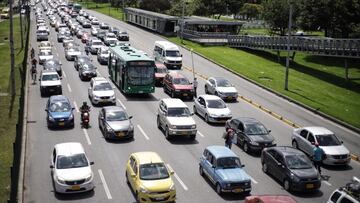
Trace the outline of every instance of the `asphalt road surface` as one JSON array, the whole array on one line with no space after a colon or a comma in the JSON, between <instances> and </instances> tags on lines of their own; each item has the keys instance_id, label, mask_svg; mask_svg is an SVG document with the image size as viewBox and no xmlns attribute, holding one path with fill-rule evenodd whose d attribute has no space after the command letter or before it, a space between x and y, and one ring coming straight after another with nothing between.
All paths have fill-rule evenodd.
<instances>
[{"instance_id":1,"label":"asphalt road surface","mask_svg":"<svg viewBox=\"0 0 360 203\"><path fill-rule=\"evenodd\" d=\"M87 92L90 82L82 82L79 78L73 64L65 59L63 46L57 42L55 29L51 28L50 40L53 44L53 50L55 57L62 61L62 66L64 73L62 82L63 94L69 98L76 109L75 114L76 123L74 129L60 130L51 130L47 128L45 106L48 98L40 98L39 82L34 85L29 82L28 125L28 135L26 157L25 184L25 202L37 203L54 202L135 202L135 198L125 180L125 166L130 153L141 151L155 151L176 171L173 177L177 190L177 202L215 202L242 202L245 196L237 195L229 195L219 196L212 185L205 179L199 175L198 168L199 158L205 147L212 145L223 145L225 141L221 138L224 127L220 125L210 125L196 115L193 116L198 128L197 140L177 139L168 142L156 125L156 111L160 99L170 97L159 87L153 94L141 97L125 96L116 88L117 104L125 107L129 115L132 115L135 128L135 139L131 141L108 142L103 137L98 127L97 118L100 107L92 107L91 116L91 128L85 130L80 127L80 115L78 109L84 100L89 102ZM359 135L309 112L270 93L242 79L199 56L194 55L195 69L197 73L207 76L222 76L228 78L237 88L240 94L249 98L292 121L303 126L323 126L335 132L351 151L360 154ZM54 193L50 171L50 157L54 144L71 141L81 142L90 160L96 162L93 166L95 188L93 192L81 194L65 195L58 195ZM323 170L324 179L318 192L307 194L289 193L283 189L281 184L262 172L259 156L246 154L239 146L233 146L232 150L237 154L245 165L245 170L252 178L252 194L284 194L291 195L300 202L326 202L333 190L345 184L355 175L360 176L360 164L353 161L346 167L328 167ZM241 116L254 117L271 129L278 145L291 145L290 139L293 128L287 124L260 110L252 105L240 100L236 103L228 103L234 117ZM118 21L104 15L92 11L88 11L102 22L106 22L121 29L125 30L129 33L131 45L152 55L153 44L157 40L164 40L162 37L132 25ZM38 54L35 32L36 28L34 16L32 16L30 44ZM108 77L107 67L99 64L96 60L96 56L92 56L93 62L98 68L99 76ZM184 66L191 67L191 61L190 52L181 48ZM199 77L198 95L204 93L204 79ZM186 67L182 71L188 78L192 78L192 73ZM193 102L187 101L187 105L192 109ZM77 38L76 40L83 50L84 46Z\"/></svg>"}]
</instances>

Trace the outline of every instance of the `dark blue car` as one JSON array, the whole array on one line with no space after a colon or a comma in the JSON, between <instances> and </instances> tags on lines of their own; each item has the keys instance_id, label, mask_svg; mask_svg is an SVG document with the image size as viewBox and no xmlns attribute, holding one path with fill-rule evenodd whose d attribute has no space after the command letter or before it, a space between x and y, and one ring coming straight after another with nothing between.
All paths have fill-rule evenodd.
<instances>
[{"instance_id":1,"label":"dark blue car","mask_svg":"<svg viewBox=\"0 0 360 203\"><path fill-rule=\"evenodd\" d=\"M66 96L60 95L54 95L49 98L46 107L45 111L47 112L47 124L49 128L56 127L74 127L74 116L73 112L74 108L72 108L69 100Z\"/></svg>"}]
</instances>

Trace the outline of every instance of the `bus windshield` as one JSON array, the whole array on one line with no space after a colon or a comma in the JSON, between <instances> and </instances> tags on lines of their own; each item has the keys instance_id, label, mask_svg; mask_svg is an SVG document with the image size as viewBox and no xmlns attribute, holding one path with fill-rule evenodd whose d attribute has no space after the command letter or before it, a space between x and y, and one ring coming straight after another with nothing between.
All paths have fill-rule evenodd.
<instances>
[{"instance_id":1,"label":"bus windshield","mask_svg":"<svg viewBox=\"0 0 360 203\"><path fill-rule=\"evenodd\" d=\"M129 84L134 85L150 85L153 83L154 79L155 71L155 67L151 66L128 66L128 79Z\"/></svg>"}]
</instances>

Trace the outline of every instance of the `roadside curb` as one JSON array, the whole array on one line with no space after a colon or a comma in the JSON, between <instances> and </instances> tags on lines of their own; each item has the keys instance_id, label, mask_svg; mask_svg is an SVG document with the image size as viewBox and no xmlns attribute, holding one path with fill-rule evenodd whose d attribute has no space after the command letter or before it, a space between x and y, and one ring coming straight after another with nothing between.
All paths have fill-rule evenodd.
<instances>
[{"instance_id":1,"label":"roadside curb","mask_svg":"<svg viewBox=\"0 0 360 203\"><path fill-rule=\"evenodd\" d=\"M213 63L234 74L258 86L259 87L264 89L284 99L310 111L313 113L325 118L346 128L357 133L360 133L360 128L355 127L329 115L326 114L306 105L295 100L285 95L275 91L249 78L240 74L229 68L211 59L196 51L192 50L184 45L180 44L177 45L179 45L183 48L196 54L201 57ZM281 116L276 113L271 111L247 98L241 95L239 95L239 99L240 98L244 101L251 104L256 107L266 112L276 118L295 128L297 128L302 127L297 124ZM352 160L360 162L360 156L351 153L351 158ZM200 74L199 75L204 78L207 79L207 77Z\"/></svg>"}]
</instances>

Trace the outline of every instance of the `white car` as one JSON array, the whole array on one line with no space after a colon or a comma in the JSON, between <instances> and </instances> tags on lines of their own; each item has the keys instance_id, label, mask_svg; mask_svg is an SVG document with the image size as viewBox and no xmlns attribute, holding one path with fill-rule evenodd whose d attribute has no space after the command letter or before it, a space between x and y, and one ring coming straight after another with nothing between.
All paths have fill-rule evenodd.
<instances>
[{"instance_id":1,"label":"white car","mask_svg":"<svg viewBox=\"0 0 360 203\"><path fill-rule=\"evenodd\" d=\"M174 136L190 136L190 139L193 140L196 138L197 128L196 124L188 107L181 99L165 98L167 99L163 99L159 102L159 106L157 112L157 124L158 128L164 130L166 139L170 139Z\"/></svg>"},{"instance_id":2,"label":"white car","mask_svg":"<svg viewBox=\"0 0 360 203\"><path fill-rule=\"evenodd\" d=\"M100 64L106 64L108 63L108 59L110 54L109 48L105 46L102 46L99 50L98 48L97 59Z\"/></svg>"},{"instance_id":3,"label":"white car","mask_svg":"<svg viewBox=\"0 0 360 203\"><path fill-rule=\"evenodd\" d=\"M97 36L98 30L100 28L96 27L92 27L94 28L91 28L91 35L96 36Z\"/></svg>"},{"instance_id":4,"label":"white car","mask_svg":"<svg viewBox=\"0 0 360 203\"><path fill-rule=\"evenodd\" d=\"M90 86L88 89L88 95L90 100L93 105L109 103L116 105L116 98L115 94L114 89L111 85L105 78L101 77L93 77L90 82Z\"/></svg>"},{"instance_id":5,"label":"white car","mask_svg":"<svg viewBox=\"0 0 360 203\"><path fill-rule=\"evenodd\" d=\"M95 18L91 20L91 24L94 25L99 25L100 23L98 19Z\"/></svg>"},{"instance_id":6,"label":"white car","mask_svg":"<svg viewBox=\"0 0 360 203\"><path fill-rule=\"evenodd\" d=\"M51 166L50 164L52 178L54 184L55 192L60 193L75 193L89 191L94 189L93 179L94 175L90 166L94 164L94 162L89 162L83 147L81 143L73 142L69 142L67 143L61 143L55 145L51 156Z\"/></svg>"},{"instance_id":7,"label":"white car","mask_svg":"<svg viewBox=\"0 0 360 203\"><path fill-rule=\"evenodd\" d=\"M54 58L52 51L48 49L40 49L39 52L39 64L43 64L46 60L49 60Z\"/></svg>"},{"instance_id":8,"label":"white car","mask_svg":"<svg viewBox=\"0 0 360 203\"><path fill-rule=\"evenodd\" d=\"M39 79L40 83L40 90L41 96L44 96L45 94L60 95L62 94L61 78L55 70L46 70L42 71Z\"/></svg>"},{"instance_id":9,"label":"white car","mask_svg":"<svg viewBox=\"0 0 360 203\"><path fill-rule=\"evenodd\" d=\"M81 55L81 50L80 52L79 48L75 47L72 47L65 49L65 57L68 61L72 61L76 58L74 57Z\"/></svg>"},{"instance_id":10,"label":"white car","mask_svg":"<svg viewBox=\"0 0 360 203\"><path fill-rule=\"evenodd\" d=\"M292 146L303 151L310 156L313 156L313 151L315 147L315 143L318 143L320 148L323 150L326 155L326 157L323 161L324 164L329 165L348 165L351 159L349 150L344 146L342 141L339 141L333 132L323 127L305 127L299 128L294 130L292 134Z\"/></svg>"},{"instance_id":11,"label":"white car","mask_svg":"<svg viewBox=\"0 0 360 203\"><path fill-rule=\"evenodd\" d=\"M238 96L238 93L236 89L228 80L221 77L211 77L206 81L205 88L205 93L208 94L212 94L218 96L224 100L232 100L236 101Z\"/></svg>"},{"instance_id":12,"label":"white car","mask_svg":"<svg viewBox=\"0 0 360 203\"><path fill-rule=\"evenodd\" d=\"M39 45L38 44L39 50L51 50L52 49L52 45L51 45L50 41L41 41Z\"/></svg>"},{"instance_id":13,"label":"white car","mask_svg":"<svg viewBox=\"0 0 360 203\"><path fill-rule=\"evenodd\" d=\"M232 118L232 115L230 110L227 106L225 102L219 97L214 95L200 95L194 100L194 104L193 109L194 113L204 118L207 123L225 123L227 120Z\"/></svg>"}]
</instances>

